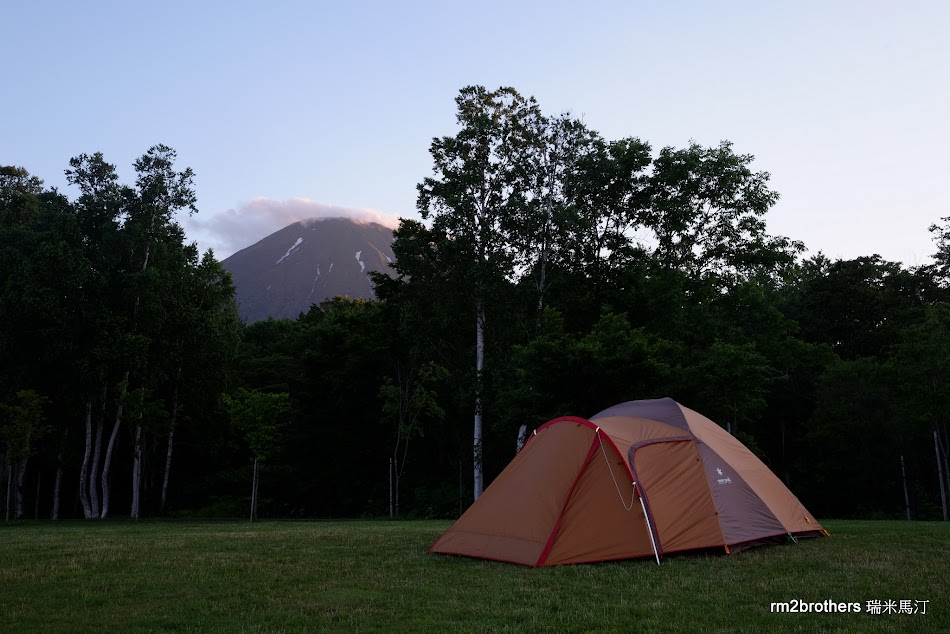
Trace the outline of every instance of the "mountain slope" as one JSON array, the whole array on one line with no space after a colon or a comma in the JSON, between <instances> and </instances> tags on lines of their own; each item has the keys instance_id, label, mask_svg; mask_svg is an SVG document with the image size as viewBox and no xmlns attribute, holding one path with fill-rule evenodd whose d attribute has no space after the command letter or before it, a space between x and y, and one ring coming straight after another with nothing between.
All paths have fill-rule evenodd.
<instances>
[{"instance_id":1,"label":"mountain slope","mask_svg":"<svg viewBox=\"0 0 950 634\"><path fill-rule=\"evenodd\" d=\"M368 274L372 271L390 272L389 264L394 258L391 245L393 240L393 231L377 223L360 222L344 218L322 218L294 223L225 259L222 264L231 274L235 285L240 316L248 323L271 317L294 319L311 306L334 296L369 299L373 297L372 285Z\"/></svg>"}]
</instances>

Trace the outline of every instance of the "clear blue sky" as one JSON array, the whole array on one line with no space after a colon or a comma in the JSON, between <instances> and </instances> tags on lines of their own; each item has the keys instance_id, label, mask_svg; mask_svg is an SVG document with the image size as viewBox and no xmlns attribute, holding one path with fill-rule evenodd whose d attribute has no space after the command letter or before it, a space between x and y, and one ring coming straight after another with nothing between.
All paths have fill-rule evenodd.
<instances>
[{"instance_id":1,"label":"clear blue sky","mask_svg":"<svg viewBox=\"0 0 950 634\"><path fill-rule=\"evenodd\" d=\"M847 258L874 253L910 264L926 263L933 248L927 226L950 214L950 2L655 2L350 2L52 2L36 0L5 5L0 17L0 52L5 63L0 84L0 164L20 165L74 197L62 174L71 156L100 151L132 182L132 161L155 142L177 149L181 166L195 169L200 214L183 221L191 237L223 257L304 215L369 209L390 216L415 216L415 185L431 171L428 145L433 136L455 133L453 97L465 84L510 85L537 98L545 113L574 112L609 140L634 135L658 147L733 140L736 151L756 155L755 169L768 171L782 199L768 217L770 231L804 241L811 251Z\"/></svg>"}]
</instances>

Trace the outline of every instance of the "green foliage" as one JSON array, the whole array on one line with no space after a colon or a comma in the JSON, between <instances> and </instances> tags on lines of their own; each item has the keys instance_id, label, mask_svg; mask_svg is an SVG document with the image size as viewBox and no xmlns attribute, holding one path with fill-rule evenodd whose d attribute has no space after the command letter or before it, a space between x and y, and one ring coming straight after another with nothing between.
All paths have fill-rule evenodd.
<instances>
[{"instance_id":1,"label":"green foliage","mask_svg":"<svg viewBox=\"0 0 950 634\"><path fill-rule=\"evenodd\" d=\"M700 385L697 395L698 400L697 407L707 415L725 427L729 421L734 432L739 430L740 424L758 421L767 404L766 399L770 382L776 378L776 373L766 358L759 353L752 342L739 345L716 341L693 367L695 373L694 384Z\"/></svg>"},{"instance_id":2,"label":"green foliage","mask_svg":"<svg viewBox=\"0 0 950 634\"><path fill-rule=\"evenodd\" d=\"M382 402L381 410L383 421L391 425L396 431L396 437L409 439L413 434L424 435L424 428L417 424L423 417L441 421L445 415L444 409L438 404L436 392L431 389L431 385L445 380L448 376L448 370L430 361L417 370L397 367L395 375L386 377L379 391L379 397Z\"/></svg>"},{"instance_id":3,"label":"green foliage","mask_svg":"<svg viewBox=\"0 0 950 634\"><path fill-rule=\"evenodd\" d=\"M44 409L48 404L48 399L32 390L19 390L11 403L0 403L0 438L6 446L5 456L8 463L17 464L33 456L41 439L51 430L45 423Z\"/></svg>"},{"instance_id":4,"label":"green foliage","mask_svg":"<svg viewBox=\"0 0 950 634\"><path fill-rule=\"evenodd\" d=\"M239 388L233 396L222 395L223 402L233 423L245 439L255 459L265 461L276 455L283 448L284 432L289 423L290 406L288 393L262 393Z\"/></svg>"}]
</instances>

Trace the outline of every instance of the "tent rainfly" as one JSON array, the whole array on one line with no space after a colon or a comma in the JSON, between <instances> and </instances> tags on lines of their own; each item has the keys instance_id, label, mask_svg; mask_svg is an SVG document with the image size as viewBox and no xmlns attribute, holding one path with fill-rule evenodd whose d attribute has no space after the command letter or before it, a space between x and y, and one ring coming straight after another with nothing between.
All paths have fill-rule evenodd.
<instances>
[{"instance_id":1,"label":"tent rainfly","mask_svg":"<svg viewBox=\"0 0 950 634\"><path fill-rule=\"evenodd\" d=\"M627 402L611 407L588 419L561 416L539 427L516 456L468 510L429 548L432 553L454 554L534 566L545 566L655 556L694 549L721 548L728 554L751 546L828 534L783 483L748 448L714 422L668 398Z\"/></svg>"}]
</instances>

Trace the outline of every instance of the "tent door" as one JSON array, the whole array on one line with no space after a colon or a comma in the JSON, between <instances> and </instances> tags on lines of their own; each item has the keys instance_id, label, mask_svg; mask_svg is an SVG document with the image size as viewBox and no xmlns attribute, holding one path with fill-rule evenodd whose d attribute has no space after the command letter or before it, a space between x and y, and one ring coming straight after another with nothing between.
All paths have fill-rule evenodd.
<instances>
[{"instance_id":1,"label":"tent door","mask_svg":"<svg viewBox=\"0 0 950 634\"><path fill-rule=\"evenodd\" d=\"M676 439L650 443L631 448L630 453L631 468L641 486L655 534L658 549L660 553L722 545L722 535L714 503L708 487L704 468L696 443L693 439Z\"/></svg>"}]
</instances>

